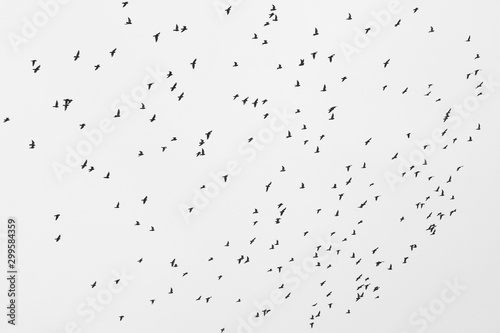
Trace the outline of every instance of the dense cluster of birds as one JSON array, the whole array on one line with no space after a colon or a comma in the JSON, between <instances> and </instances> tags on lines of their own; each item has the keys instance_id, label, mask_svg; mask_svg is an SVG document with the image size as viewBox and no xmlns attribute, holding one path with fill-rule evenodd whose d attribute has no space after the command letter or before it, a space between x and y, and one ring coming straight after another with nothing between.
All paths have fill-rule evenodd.
<instances>
[{"instance_id":1,"label":"dense cluster of birds","mask_svg":"<svg viewBox=\"0 0 500 333\"><path fill-rule=\"evenodd\" d=\"M331 271L333 266L318 259L325 254L349 259L357 272L353 280L357 286L352 292L352 303L348 305L334 303L334 287L327 278L317 286L319 295L311 306L310 314L302 314L306 327L314 329L317 322L330 311L337 308L347 315L355 311L357 303L369 299L375 300L382 297L380 284L369 273L374 269L394 271L411 262L411 257L418 248L418 244L410 243L398 260L392 260L379 253L380 245L365 254L361 251L348 251L344 245L361 233L369 216L354 222L349 234L339 235L333 227L329 235L339 237L341 248L327 247L317 243L313 246L308 256L320 270ZM457 207L438 209L450 206L444 202L453 202L456 196L449 185L459 174L464 165L454 165L452 169L435 174L428 170L432 162L424 159L421 164L411 166L400 174L399 178L429 184L433 190L421 197L414 205L413 211L392 221L396 223L409 223L407 215L418 216L427 223L420 228L431 236L436 235L442 222L457 213ZM370 168L370 160L357 164L346 164L341 179L333 183L325 182L338 208L319 207L310 214L323 215L330 219L339 219L352 209L362 211L383 201L384 197L381 193L382 184L364 180L359 174ZM228 271L238 269L238 265L246 265L260 260L255 253L267 256L268 251L278 251L285 240L279 237L271 243L262 242L253 231L271 219L276 228L286 226L291 207L284 204L292 193L284 193L282 202L271 203L276 208L272 217L262 215L260 206L243 214L242 220L249 221L247 226L241 226L248 232L248 244L260 251L250 253L230 252L234 242L229 235L227 241L219 246L226 248L235 265L214 276L215 280L224 280ZM309 124L301 124L300 128L286 130L282 135L288 145L311 146L311 154L322 154L322 141L329 136L328 130L316 137L297 135L298 132L307 133ZM241 107L264 110L261 118L266 119L270 114L263 109L268 101L267 97L239 91L228 94L225 98ZM262 179L262 196L280 190L278 180L286 176L290 166L281 165L274 174L268 174L266 179ZM207 145L216 132L209 129L197 137L198 144L193 148L193 155L202 158L210 153ZM296 66L307 67L310 62L323 60L327 64L335 62L335 53L325 54L312 50L309 57L299 57L296 61ZM113 174L112 170L99 170L89 156L81 166L81 171L99 173L103 181L109 181ZM190 274L189 263L180 258L171 258L168 265L183 278ZM438 148L445 151L451 145L470 144L475 134L459 134ZM345 198L355 196L352 189L354 182L364 188L363 198L354 206L342 206ZM478 60L481 56L476 52L469 51L471 55L471 70L463 75L465 80L471 79L481 71ZM147 154L168 152L167 144L163 143L154 148L146 147L138 151L131 152L131 156L141 158ZM424 98L432 98L434 84L430 83L423 87L393 88L407 95L412 89L421 91ZM53 109L70 112L73 99L54 96ZM292 257L287 260L267 269L261 273L281 275L290 263L300 259ZM278 23L278 8L273 4L261 29ZM201 55L182 64L194 71L206 65ZM296 191L306 192L311 199L316 194L305 180L294 183ZM260 30L247 37L253 40L259 40L263 46L274 42L268 37L262 38L266 33ZM337 121L334 114L340 106L332 105L323 111L325 122ZM445 129L440 133L443 137L449 133L448 122L453 108L446 107L442 119ZM198 296L191 301L209 304L219 294L205 293ZM354 145L360 151L377 141L378 137L367 137ZM176 24L169 30L181 34L197 33L184 24ZM170 70L165 79L171 79L170 92L179 91L176 75ZM274 287L283 291L286 300L295 296L288 285L281 283ZM161 43L165 41L163 31L150 33L151 43ZM379 60L381 68L387 69L399 59L393 57ZM186 98L197 98L183 87L176 97L179 102ZM319 95L333 90L325 83L318 83L315 89ZM35 75L44 69L36 59L29 62ZM45 144L34 138L27 143L27 149L35 149ZM151 306L170 300L157 297L143 300ZM255 317L266 316L273 310L263 307L254 313ZM73 57L75 62L85 58L85 50L76 50ZM389 163L396 161L402 152L397 151L393 155L382 157ZM132 312L119 315L116 320L126 323L128 316L135 316ZM289 84L299 90L306 84L297 79ZM310 38L316 38L321 32L317 27L311 27ZM234 294L234 303L253 302ZM379 93L384 93L392 88L389 82L380 87ZM64 244L64 235L58 234L53 240L60 245ZM137 197L137 202L148 205L148 195ZM427 33L439 34L439 26L430 26ZM340 85L349 80L346 75L340 74L337 79ZM65 219L64 214L56 213L53 219L59 223ZM124 21L125 26L135 25L133 18L127 16ZM310 231L305 223L301 237L310 237ZM118 54L117 47L111 47L109 54L112 59ZM224 10L226 16L233 15L234 9L231 5ZM112 120L119 122L122 114L118 108ZM472 36L464 36L463 43L470 44L474 42ZM166 289L170 295L179 291L169 284ZM476 86L477 97L482 95L482 82ZM89 281L90 289L96 288L101 281ZM232 323L219 323L221 333ZM16 123L13 115L5 118L3 122ZM207 253L207 263L219 259ZM141 264L149 258L138 256L137 265ZM234 61L227 67L242 67L241 63ZM275 70L286 71L286 67L278 63ZM136 221L129 227L140 228L142 222ZM400 140L410 140L412 133L408 132ZM151 123L159 120L154 113L149 119ZM351 21L354 15L346 12L346 21ZM393 28L397 28L404 23L399 18ZM220 180L227 183L229 175L225 173ZM155 233L155 225L148 225L148 230ZM94 64L93 71L101 69L101 64ZM123 208L118 200L113 209ZM419 15L419 8L413 8L413 15ZM371 34L371 27L365 27L365 34ZM173 145L179 138L175 136L169 141ZM190 214L197 208L189 207L186 212ZM442 97L434 97L436 103L442 102ZM146 110L146 105L141 103L139 110ZM482 131L481 125L477 124L476 131ZM127 1L122 3L123 9L129 5ZM150 90L155 83L151 82L147 86ZM298 107L294 113L298 114L302 112ZM199 189L205 189L205 184L200 184ZM79 130L87 125L80 123ZM424 152L429 146L421 147ZM120 284L119 278L113 283Z\"/></svg>"}]
</instances>

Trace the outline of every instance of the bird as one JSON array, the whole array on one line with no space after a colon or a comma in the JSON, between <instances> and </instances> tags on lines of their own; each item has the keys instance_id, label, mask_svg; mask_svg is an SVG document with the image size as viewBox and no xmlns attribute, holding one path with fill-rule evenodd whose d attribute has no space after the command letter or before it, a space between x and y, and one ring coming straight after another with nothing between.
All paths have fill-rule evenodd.
<instances>
[{"instance_id":1,"label":"bird","mask_svg":"<svg viewBox=\"0 0 500 333\"><path fill-rule=\"evenodd\" d=\"M193 70L194 69L195 69L196 64L197 60L196 57L190 64Z\"/></svg>"},{"instance_id":2,"label":"bird","mask_svg":"<svg viewBox=\"0 0 500 333\"><path fill-rule=\"evenodd\" d=\"M159 37L160 33L159 31L158 33L157 33L154 35L153 36L155 40L155 42L158 42Z\"/></svg>"},{"instance_id":3,"label":"bird","mask_svg":"<svg viewBox=\"0 0 500 333\"><path fill-rule=\"evenodd\" d=\"M352 16L351 13L348 13L348 18L347 16L346 20L352 20Z\"/></svg>"},{"instance_id":4,"label":"bird","mask_svg":"<svg viewBox=\"0 0 500 333\"><path fill-rule=\"evenodd\" d=\"M80 51L79 49L74 57L74 61L78 60L80 56Z\"/></svg>"},{"instance_id":5,"label":"bird","mask_svg":"<svg viewBox=\"0 0 500 333\"><path fill-rule=\"evenodd\" d=\"M32 139L31 142L29 145L29 149L34 149L35 147L35 143Z\"/></svg>"}]
</instances>

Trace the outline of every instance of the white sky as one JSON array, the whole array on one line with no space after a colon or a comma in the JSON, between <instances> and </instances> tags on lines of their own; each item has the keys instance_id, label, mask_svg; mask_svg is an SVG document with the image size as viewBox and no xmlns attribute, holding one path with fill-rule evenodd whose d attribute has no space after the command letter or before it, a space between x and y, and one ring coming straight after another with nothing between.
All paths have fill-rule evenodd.
<instances>
[{"instance_id":1,"label":"white sky","mask_svg":"<svg viewBox=\"0 0 500 333\"><path fill-rule=\"evenodd\" d=\"M467 288L435 320L426 322L425 332L499 332L498 236L499 139L499 92L489 90L486 81L500 82L500 51L495 38L500 27L497 1L470 2L401 0L378 34L367 33L369 44L360 47L355 37L374 21L373 12L388 11L389 1L247 1L132 1L123 9L119 1L73 0L65 4L16 51L10 40L42 9L37 1L0 2L0 90L3 94L0 121L0 219L0 233L6 233L7 217L15 217L18 223L18 325L14 328L0 321L1 332L64 332L67 324L75 321L80 332L221 332L246 332L238 318L247 318L258 310L253 302L268 301L294 263L299 265L314 254L317 245L334 231L342 251L307 277L284 303L276 306L252 332L419 332L423 316L413 314L439 300L449 281L457 280ZM114 128L90 151L87 169L73 168L58 180L54 163L65 163L68 147L75 150L86 138L78 124L91 131L108 118ZM426 157L428 165L414 167L392 190L385 178L388 173L397 174L402 158L409 159L435 131L448 128L447 140ZM113 272L124 270L134 277L110 302L89 321L77 312L80 306L115 283ZM203 208L195 205L195 190L212 182L211 173L224 174L228 161L238 162L240 172ZM145 82L153 82L148 73L156 68L174 75L154 84L143 101L147 109L132 108L127 116L113 118L118 108L126 112L120 96L129 95ZM249 161L247 140L272 131L276 110L293 112L301 111ZM477 108L466 118L455 111L480 92L484 93ZM367 276L371 284L361 301L355 303L356 289ZM211 129L213 133L203 146L206 156L196 157L199 142ZM279 20L264 27L273 3ZM197 206L187 223L179 208ZM360 51L348 59L343 52L348 43ZM231 15L220 15L218 4L231 4ZM5 238L0 239L0 259L6 263ZM0 284L2 304L7 303L5 278ZM279 202L288 208L277 225ZM443 123L444 114L451 108L455 120ZM250 257L250 263L238 265L236 260L243 254ZM434 222L438 228L432 237L425 229ZM61 106L66 97L74 100L65 112ZM189 27L184 33L172 31L176 24ZM311 331L310 316L320 311ZM34 75L31 59L42 68ZM446 191L442 198L434 190L439 186ZM466 74L478 69L482 71L466 80ZM422 210L415 206L431 196ZM327 109L335 106L333 122ZM78 49L81 59L72 61ZM169 266L174 257L179 267ZM158 44L152 37L160 31ZM27 148L32 139L36 149ZM195 70L189 64L197 58ZM367 199L364 209L356 208ZM250 105L258 97L258 107Z\"/></svg>"}]
</instances>

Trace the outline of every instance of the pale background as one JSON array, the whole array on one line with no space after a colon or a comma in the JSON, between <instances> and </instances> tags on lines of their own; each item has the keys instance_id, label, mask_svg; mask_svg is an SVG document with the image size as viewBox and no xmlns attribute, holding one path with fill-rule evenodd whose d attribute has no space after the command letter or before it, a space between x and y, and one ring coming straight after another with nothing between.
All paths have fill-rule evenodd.
<instances>
[{"instance_id":1,"label":"pale background","mask_svg":"<svg viewBox=\"0 0 500 333\"><path fill-rule=\"evenodd\" d=\"M71 1L16 53L6 36L20 32L24 19L41 10L37 1L0 1L0 64L1 118L10 117L12 121L0 124L0 206L1 232L5 232L8 216L18 219L19 265L18 327L11 328L2 312L1 332L63 332L67 322L76 321L83 332L199 332L236 332L239 318L256 311L253 302L264 300L282 282L276 273L266 273L268 268L310 256L319 239L334 231L347 238L355 227L358 235L347 243L345 253L355 252L364 258L359 267L344 256L329 271L312 274L284 305L278 306L254 332L310 332L308 317L319 310L310 306L332 289L333 310L324 308L313 329L317 332L418 332L408 318L441 294L447 280L457 279L468 288L425 331L430 332L499 332L499 243L498 239L499 163L499 93L493 94L452 134L459 142L428 157L429 167L420 177L434 174L441 185L453 174L453 181L446 185L448 195L455 194L455 201L429 203L425 210L415 210L415 204L434 192L435 186L414 177L391 191L383 174L397 171L397 163L390 158L397 152L407 157L417 146L404 135L420 140L429 138L447 110L475 93L478 77L465 80L465 74L478 68L500 83L499 1L401 1L401 12L348 63L339 45L352 42L357 30L366 28L372 12L388 8L386 1L235 1L230 16L221 18L212 0L132 1L123 9L119 1ZM51 164L64 161L66 149L83 139L78 123L95 129L101 119L113 117L112 102L142 82L148 66L173 71L175 75L150 92L145 102L147 110L133 110L129 118L114 120L115 130L87 157L96 170L92 173L76 169L59 182ZM261 116L273 108L303 110L289 126L294 138L285 141L283 131L248 165L236 148L267 125ZM182 219L178 205L191 203L194 189L210 181L209 173L221 171L229 160L240 160L244 170L189 225ZM114 279L112 271L125 269L136 278L88 324L75 312L78 306ZM362 273L381 287L378 301L372 295L355 304L355 277ZM331 184L342 184L352 175L354 181L340 205ZM375 268L370 251L379 245L379 259L394 263L394 271ZM199 140L208 130L214 130L203 158L195 158ZM274 226L277 203L287 204L286 223ZM269 99L265 106L242 106L241 97ZM51 108L55 100L74 99L68 111ZM264 28L272 2L280 20ZM438 210L447 213L455 207L458 211L452 218L434 219ZM236 259L243 253L250 255L252 264L236 265ZM439 225L435 237L423 231L433 220ZM259 225L251 227L253 208L259 208ZM35 76L31 69L31 59L37 59L42 68ZM1 278L1 304L6 303L6 280ZM326 112L332 105L338 105L333 123ZM208 304L194 301L199 295L214 297ZM171 31L176 24L189 26L183 34ZM6 261L5 239L1 239L1 261ZM267 248L278 238L281 244L274 253ZM428 83L434 83L430 97L424 97ZM180 263L176 271L169 267L173 257ZM355 207L368 198L369 202L363 211ZM264 193L264 184L274 181L269 193ZM186 96L179 104L175 97L184 90ZM31 139L36 140L36 150L27 149ZM188 64L195 58L199 59L195 71ZM161 31L159 43L154 43L152 35ZM81 59L73 61L75 50L81 50ZM409 253L409 244L418 243L418 249ZM401 266L402 257L410 255L409 263ZM429 210L434 210L433 219L424 220ZM381 64L390 57L392 61L385 70ZM117 47L117 55L111 59L108 52ZM332 216L338 208L342 214L336 221ZM178 89L170 93L172 82L178 82ZM300 58L306 59L305 67L297 67ZM140 201L147 194L150 201L144 206ZM335 52L332 65L325 57ZM247 242L254 237L258 239L251 248ZM329 92L318 92L326 82ZM372 196L382 195L375 206ZM363 142L372 136L372 141L366 148ZM319 51L314 62L309 53ZM299 78L302 88L292 87ZM318 144L322 153L312 154ZM123 25L129 16L134 24ZM320 36L311 36L316 26ZM162 155L159 146L169 146ZM101 179L110 170L110 180ZM155 113L157 122L147 121ZM351 175L344 171L352 163ZM285 164L287 173L277 172ZM350 11L353 21L344 20ZM402 26L393 28L400 17ZM307 189L298 191L301 181ZM311 237L301 237L309 229ZM328 287L318 287L326 279ZM367 170L359 169L366 160ZM276 71L279 62L285 69ZM98 288L89 288L97 280Z\"/></svg>"}]
</instances>

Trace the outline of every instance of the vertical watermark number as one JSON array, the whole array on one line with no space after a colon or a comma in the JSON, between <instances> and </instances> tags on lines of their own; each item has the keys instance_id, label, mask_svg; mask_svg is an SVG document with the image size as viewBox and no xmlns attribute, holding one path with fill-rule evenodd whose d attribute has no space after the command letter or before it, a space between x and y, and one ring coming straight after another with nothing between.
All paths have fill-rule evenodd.
<instances>
[{"instance_id":1,"label":"vertical watermark number","mask_svg":"<svg viewBox=\"0 0 500 333\"><path fill-rule=\"evenodd\" d=\"M7 274L8 288L7 295L8 297L7 314L8 319L7 322L12 325L16 325L16 320L17 300L16 296L17 290L17 270L16 259L17 237L17 227L16 222L13 218L9 218L7 225Z\"/></svg>"}]
</instances>

